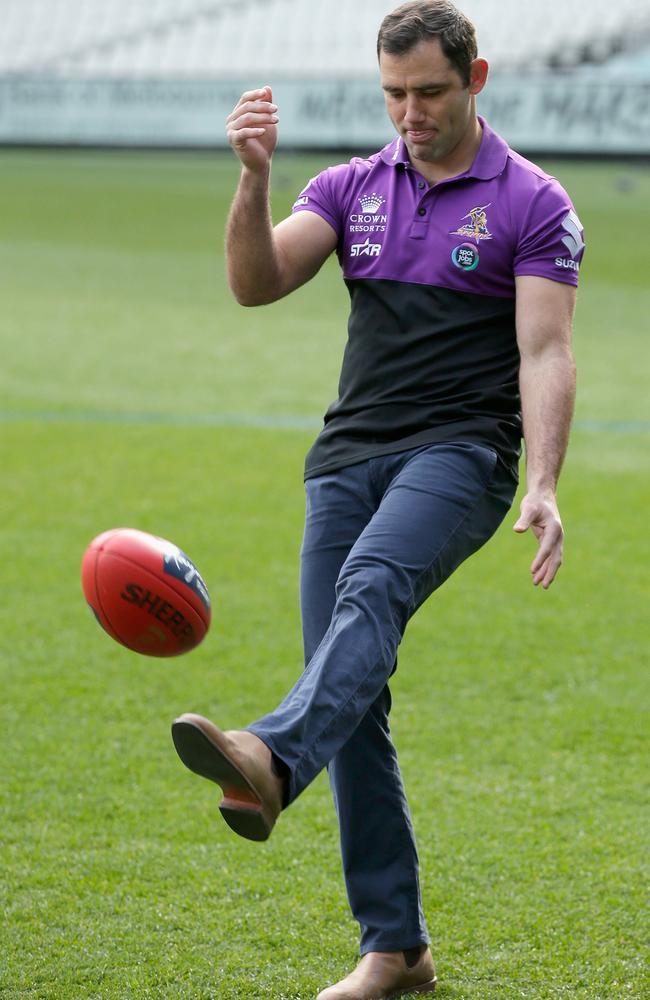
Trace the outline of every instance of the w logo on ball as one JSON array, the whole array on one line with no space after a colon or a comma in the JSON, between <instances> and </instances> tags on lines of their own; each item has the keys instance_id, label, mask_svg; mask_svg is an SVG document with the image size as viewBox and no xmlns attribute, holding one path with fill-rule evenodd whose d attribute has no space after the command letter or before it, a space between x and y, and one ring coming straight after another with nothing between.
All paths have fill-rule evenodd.
<instances>
[{"instance_id":1,"label":"w logo on ball","mask_svg":"<svg viewBox=\"0 0 650 1000\"><path fill-rule=\"evenodd\" d=\"M196 593L206 607L210 609L210 600L207 587L196 566L182 551L175 546L170 546L169 550L163 553L163 564L164 572L182 581Z\"/></svg>"},{"instance_id":2,"label":"w logo on ball","mask_svg":"<svg viewBox=\"0 0 650 1000\"><path fill-rule=\"evenodd\" d=\"M365 214L376 214L383 204L385 203L386 199L374 192L370 195L366 195L362 196L358 199Z\"/></svg>"}]
</instances>

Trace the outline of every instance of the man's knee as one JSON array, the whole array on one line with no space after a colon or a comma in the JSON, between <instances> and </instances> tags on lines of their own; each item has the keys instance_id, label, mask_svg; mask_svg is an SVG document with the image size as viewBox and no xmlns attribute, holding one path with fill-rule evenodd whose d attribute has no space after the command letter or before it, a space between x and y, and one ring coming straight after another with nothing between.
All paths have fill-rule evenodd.
<instances>
[{"instance_id":1,"label":"man's knee","mask_svg":"<svg viewBox=\"0 0 650 1000\"><path fill-rule=\"evenodd\" d=\"M408 572L401 566L388 559L380 557L356 556L343 566L336 585L337 608L348 606L355 609L361 614L375 618L385 625L389 624L401 633L405 626L414 604L413 588Z\"/></svg>"}]
</instances>

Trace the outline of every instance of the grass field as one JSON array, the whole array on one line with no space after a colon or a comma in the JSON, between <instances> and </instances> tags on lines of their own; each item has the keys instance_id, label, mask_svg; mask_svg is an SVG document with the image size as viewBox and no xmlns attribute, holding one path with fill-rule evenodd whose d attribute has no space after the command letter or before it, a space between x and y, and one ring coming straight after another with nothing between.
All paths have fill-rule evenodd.
<instances>
[{"instance_id":1,"label":"grass field","mask_svg":"<svg viewBox=\"0 0 650 1000\"><path fill-rule=\"evenodd\" d=\"M225 291L222 228L237 169L227 155L11 152L0 153L1 506L2 594L0 635L2 755L0 994L3 998L190 998L307 1000L355 963L357 930L348 914L339 868L336 826L324 775L285 813L268 845L254 845L234 837L218 819L217 790L186 772L172 750L168 724L179 711L198 710L228 728L243 725L275 704L301 668L296 568L303 514L302 459L336 387L347 299L334 262L291 300L260 310L240 310ZM394 726L420 847L425 902L444 1000L648 998L648 972L648 510L650 250L650 171L640 167L562 163L554 170L572 192L589 239L575 333L580 386L577 421L559 495L568 535L565 567L549 593L536 592L528 580L533 541L514 537L509 517L494 541L457 574L411 622L394 682ZM102 529L131 525L171 537L196 560L214 595L215 623L203 646L185 658L165 662L141 658L119 647L96 627L80 595L79 562L86 543ZM274 176L276 217L326 159L278 157Z\"/></svg>"}]
</instances>

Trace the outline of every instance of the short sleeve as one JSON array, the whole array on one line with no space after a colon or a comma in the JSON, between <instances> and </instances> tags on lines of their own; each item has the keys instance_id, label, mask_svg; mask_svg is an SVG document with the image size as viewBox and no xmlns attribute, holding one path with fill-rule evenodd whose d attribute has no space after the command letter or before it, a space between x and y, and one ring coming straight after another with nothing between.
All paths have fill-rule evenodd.
<instances>
[{"instance_id":1,"label":"short sleeve","mask_svg":"<svg viewBox=\"0 0 650 1000\"><path fill-rule=\"evenodd\" d=\"M335 231L340 237L341 231L341 221L340 200L337 196L337 172L340 172L340 168L329 168L310 180L306 186L300 193L292 208L292 214L302 211L311 211L321 216Z\"/></svg>"},{"instance_id":2,"label":"short sleeve","mask_svg":"<svg viewBox=\"0 0 650 1000\"><path fill-rule=\"evenodd\" d=\"M585 248L583 227L568 196L558 182L551 179L542 185L533 196L520 235L520 239L515 252L513 269L515 276L532 275L570 284L577 285L580 266Z\"/></svg>"}]
</instances>

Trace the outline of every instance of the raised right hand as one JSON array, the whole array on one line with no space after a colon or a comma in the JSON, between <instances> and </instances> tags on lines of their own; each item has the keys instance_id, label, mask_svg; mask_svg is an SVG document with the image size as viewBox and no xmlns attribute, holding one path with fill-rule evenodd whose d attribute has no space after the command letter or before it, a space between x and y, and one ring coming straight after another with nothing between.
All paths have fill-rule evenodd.
<instances>
[{"instance_id":1,"label":"raised right hand","mask_svg":"<svg viewBox=\"0 0 650 1000\"><path fill-rule=\"evenodd\" d=\"M276 146L278 137L277 122L277 106L272 103L272 92L269 86L244 93L231 113L226 120L228 141L244 166L254 172L261 172L267 169Z\"/></svg>"}]
</instances>

